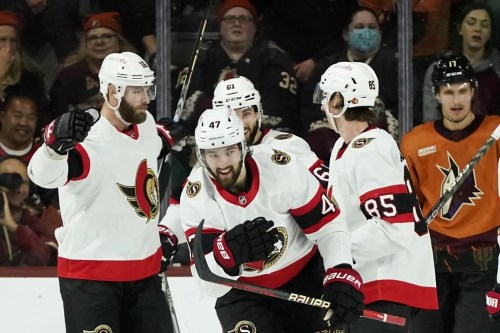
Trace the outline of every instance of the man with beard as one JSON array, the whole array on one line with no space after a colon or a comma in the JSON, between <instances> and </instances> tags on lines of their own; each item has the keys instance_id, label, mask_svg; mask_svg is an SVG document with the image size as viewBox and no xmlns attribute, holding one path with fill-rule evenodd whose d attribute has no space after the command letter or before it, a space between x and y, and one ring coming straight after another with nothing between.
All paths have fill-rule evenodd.
<instances>
[{"instance_id":1,"label":"man with beard","mask_svg":"<svg viewBox=\"0 0 500 333\"><path fill-rule=\"evenodd\" d=\"M202 241L192 238L201 219L205 221L202 244L211 270L218 275L269 288L281 289L331 301L336 320L348 323L356 321L362 313L364 296L360 291L362 283L358 273L353 270L349 234L333 198L328 197L324 189L315 177L298 161L286 153L263 145L254 146L250 149L246 146L243 123L230 107L207 109L200 117L195 133L197 159L202 168L194 168L189 176L180 200L180 213L183 230L191 246L194 241ZM249 332L293 332L310 333L329 330L330 310L326 316L321 309L209 283L202 283L205 291L217 297L216 311L224 332L243 332L244 327ZM192 273L196 278L196 271L192 265Z\"/></svg>"},{"instance_id":2,"label":"man with beard","mask_svg":"<svg viewBox=\"0 0 500 333\"><path fill-rule=\"evenodd\" d=\"M94 109L64 113L45 128L43 145L37 150L29 164L29 176L36 184L49 188L58 188L63 225L55 233L59 244L58 275L65 312L66 328L68 332L142 332L147 333L168 332L168 310L159 275L162 252L157 226L160 203L157 173L157 159L174 147L176 142L182 135L182 128L173 124L168 128L156 124L147 108L150 101L155 98L154 74L143 59L131 52L111 53L104 60L99 73L100 89L105 101L100 113Z\"/></svg>"},{"instance_id":3,"label":"man with beard","mask_svg":"<svg viewBox=\"0 0 500 333\"><path fill-rule=\"evenodd\" d=\"M328 167L311 150L307 142L296 135L267 128L261 129L263 110L260 93L255 88L252 82L244 76L240 76L219 82L214 92L213 107L219 107L224 106L232 108L243 123L245 139L248 145L252 145L265 144L275 149L289 153L296 157L319 181L323 187L327 188L328 182ZM174 186L168 209L166 214L160 223L165 234L169 235L172 252L176 252L178 243L185 241L180 223L179 210L178 206L182 188ZM197 165L194 167L201 167Z\"/></svg>"},{"instance_id":4,"label":"man with beard","mask_svg":"<svg viewBox=\"0 0 500 333\"><path fill-rule=\"evenodd\" d=\"M497 283L498 254L497 231L500 226L499 179L500 142L496 141L488 152L484 155L463 184L438 212L429 227L433 247L439 307L439 311L420 311L412 323L412 332L441 333L478 331L487 333L500 332L500 322L489 322L488 311L493 314L493 302L485 307L485 296L493 287L498 295L500 287ZM425 215L430 214L430 210L454 183L459 174L500 123L500 117L491 115L478 115L473 112L477 81L473 66L464 55L444 55L435 62L431 74L435 102L443 117L416 127L405 135L401 143L401 150L407 161L411 177L415 186L415 192Z\"/></svg>"}]
</instances>

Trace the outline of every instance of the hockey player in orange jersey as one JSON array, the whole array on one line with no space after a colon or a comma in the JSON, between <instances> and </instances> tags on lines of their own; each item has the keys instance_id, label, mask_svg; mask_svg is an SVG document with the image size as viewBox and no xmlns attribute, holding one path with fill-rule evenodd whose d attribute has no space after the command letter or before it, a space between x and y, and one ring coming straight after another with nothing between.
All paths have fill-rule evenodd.
<instances>
[{"instance_id":1,"label":"hockey player in orange jersey","mask_svg":"<svg viewBox=\"0 0 500 333\"><path fill-rule=\"evenodd\" d=\"M439 303L439 311L422 311L414 321L412 332L441 333L483 332L487 333L500 332L500 322L490 322L485 304L485 294L495 286L497 298L500 290L496 282L499 248L497 242L497 230L500 225L500 219L498 163L500 156L500 142L496 142L479 162L460 188L443 207L429 226L433 245ZM418 126L404 136L400 147L407 161L424 215L429 214L431 208L451 185L472 157L500 123L500 117L476 115L471 111L477 85L473 69L467 58L461 55L447 55L438 59L433 67L432 80L436 103L443 115L441 119Z\"/></svg>"}]
</instances>

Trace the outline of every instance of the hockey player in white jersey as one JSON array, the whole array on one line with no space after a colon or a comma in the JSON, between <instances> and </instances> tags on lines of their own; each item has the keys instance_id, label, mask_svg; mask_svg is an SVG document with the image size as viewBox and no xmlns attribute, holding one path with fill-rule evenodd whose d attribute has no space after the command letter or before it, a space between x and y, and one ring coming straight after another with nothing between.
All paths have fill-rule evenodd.
<instances>
[{"instance_id":1,"label":"hockey player in white jersey","mask_svg":"<svg viewBox=\"0 0 500 333\"><path fill-rule=\"evenodd\" d=\"M198 224L204 218L203 246L210 269L218 275L270 288L277 288L314 297L322 297L332 302L336 320L349 323L358 319L363 309L363 295L359 291L362 283L357 272L351 268L352 262L349 234L336 206L326 195L325 190L318 181L302 164L288 154L264 145L258 145L248 148L245 142L243 124L234 111L226 107L206 110L200 118L195 133L198 161L204 167L193 169L183 190L180 202L180 214L183 227L190 245L198 240L193 239ZM324 310L201 281L197 277L196 270L192 267L193 275L204 285L203 289L218 297L215 307L224 332L243 332L243 326L250 332L270 333L274 332L299 333L328 332L329 327L324 318Z\"/></svg>"},{"instance_id":2,"label":"hockey player in white jersey","mask_svg":"<svg viewBox=\"0 0 500 333\"><path fill-rule=\"evenodd\" d=\"M350 333L408 332L415 309L437 309L437 298L432 249L427 227L423 221L419 205L412 187L408 169L396 143L389 133L372 125L375 119L372 111L378 92L378 80L373 70L367 64L356 62L340 62L329 67L322 76L312 100L320 105L326 114L330 124L341 136L334 146L330 161L330 176L328 193L336 197L342 214L346 219L348 228L352 235L352 252L355 266L364 280L362 289L365 295L367 309L399 315L407 318L407 325L403 328L389 327L382 323L373 323L363 318L350 326Z\"/></svg>"},{"instance_id":3,"label":"hockey player in white jersey","mask_svg":"<svg viewBox=\"0 0 500 333\"><path fill-rule=\"evenodd\" d=\"M245 77L241 76L236 78L220 81L215 89L212 102L214 108L224 106L231 107L242 121L244 125L244 132L246 141L248 145L252 145L265 144L271 147L294 155L319 181L326 188L328 184L328 167L310 148L307 142L303 139L293 134L279 131L272 129L261 129L261 121L263 113L260 94L251 81ZM168 244L172 244L172 252L176 251L177 243L185 241L179 219L178 204L178 198L171 198L166 214L163 218L160 223L165 240L170 239ZM168 242L164 241L165 247Z\"/></svg>"},{"instance_id":4,"label":"hockey player in white jersey","mask_svg":"<svg viewBox=\"0 0 500 333\"><path fill-rule=\"evenodd\" d=\"M63 226L55 231L59 246L58 272L67 332L121 332L164 333L171 332L168 326L169 315L165 297L161 289L161 280L158 275L162 254L157 225L160 204L157 174L157 159L171 149L182 132L175 124L167 128L157 124L146 108L155 95L154 74L143 59L131 52L111 53L104 59L99 73L100 89L105 101L100 113L96 110L66 112L45 128L44 143L36 152L29 163L29 176L35 184L48 188L58 188Z\"/></svg>"}]
</instances>

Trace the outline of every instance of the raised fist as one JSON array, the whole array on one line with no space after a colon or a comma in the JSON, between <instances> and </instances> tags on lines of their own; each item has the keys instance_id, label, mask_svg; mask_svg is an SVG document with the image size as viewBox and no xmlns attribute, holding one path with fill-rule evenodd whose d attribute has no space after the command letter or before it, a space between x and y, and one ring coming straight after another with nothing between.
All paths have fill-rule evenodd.
<instances>
[{"instance_id":1,"label":"raised fist","mask_svg":"<svg viewBox=\"0 0 500 333\"><path fill-rule=\"evenodd\" d=\"M94 109L89 109L85 111L76 110L78 111L66 112L57 118L44 128L43 138L47 146L48 146L61 155L66 154L68 150L73 149L77 142L81 142L86 138L91 127L100 117L100 115L98 111Z\"/></svg>"}]
</instances>

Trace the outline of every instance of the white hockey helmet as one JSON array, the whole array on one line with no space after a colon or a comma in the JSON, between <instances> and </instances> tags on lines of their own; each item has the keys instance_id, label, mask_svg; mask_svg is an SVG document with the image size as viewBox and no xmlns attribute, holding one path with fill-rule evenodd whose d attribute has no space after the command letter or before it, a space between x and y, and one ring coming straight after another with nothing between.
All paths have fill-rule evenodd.
<instances>
[{"instance_id":1,"label":"white hockey helmet","mask_svg":"<svg viewBox=\"0 0 500 333\"><path fill-rule=\"evenodd\" d=\"M219 148L245 142L244 127L242 122L234 111L229 106L224 106L205 110L200 117L195 132L195 139L198 149L206 149Z\"/></svg>"},{"instance_id":2,"label":"white hockey helmet","mask_svg":"<svg viewBox=\"0 0 500 333\"><path fill-rule=\"evenodd\" d=\"M260 93L256 90L252 82L244 76L233 78L226 80L220 81L217 85L214 91L214 95L212 103L214 107L228 106L234 110L239 108L256 106L258 111L258 124L260 129L263 110L262 110Z\"/></svg>"},{"instance_id":3,"label":"white hockey helmet","mask_svg":"<svg viewBox=\"0 0 500 333\"><path fill-rule=\"evenodd\" d=\"M335 118L341 117L348 108L361 107L373 107L379 91L378 79L374 71L369 65L359 62L338 62L327 69L321 77L321 81L317 85L313 97L313 103L321 104L324 111ZM331 114L328 109L328 104L332 96L336 92L342 93L344 104L342 111L338 114Z\"/></svg>"},{"instance_id":4,"label":"white hockey helmet","mask_svg":"<svg viewBox=\"0 0 500 333\"><path fill-rule=\"evenodd\" d=\"M105 57L103 61L98 75L100 83L100 91L108 105L113 109L117 110L127 87L128 86L150 87L148 94L149 99L152 100L156 98L156 89L154 83L154 72L150 69L148 65L141 57L134 53L130 52L124 52L120 53L112 53ZM116 92L115 96L118 101L118 105L113 107L109 105L107 97L109 84L116 86Z\"/></svg>"}]
</instances>

